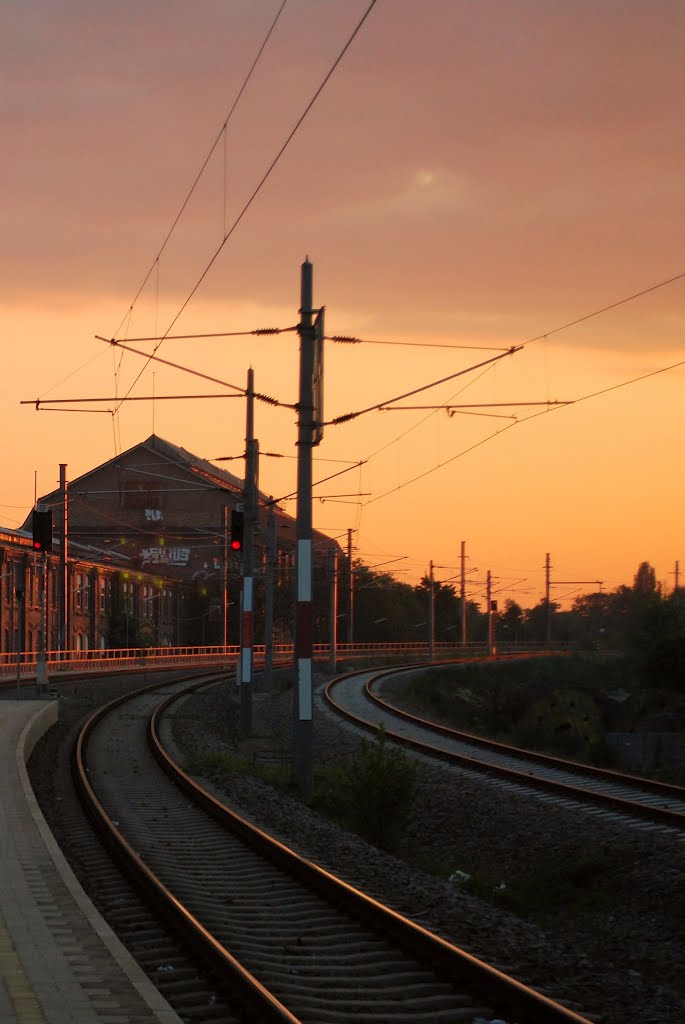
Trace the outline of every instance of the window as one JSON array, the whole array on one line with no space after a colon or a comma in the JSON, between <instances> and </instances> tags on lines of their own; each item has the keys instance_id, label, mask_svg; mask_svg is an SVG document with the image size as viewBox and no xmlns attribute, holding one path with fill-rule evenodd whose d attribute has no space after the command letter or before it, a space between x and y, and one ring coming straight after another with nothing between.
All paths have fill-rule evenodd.
<instances>
[{"instance_id":1,"label":"window","mask_svg":"<svg viewBox=\"0 0 685 1024\"><path fill-rule=\"evenodd\" d=\"M121 488L121 503L123 508L133 510L157 510L161 509L161 486L158 481L141 479L140 474L124 473L122 477Z\"/></svg>"}]
</instances>

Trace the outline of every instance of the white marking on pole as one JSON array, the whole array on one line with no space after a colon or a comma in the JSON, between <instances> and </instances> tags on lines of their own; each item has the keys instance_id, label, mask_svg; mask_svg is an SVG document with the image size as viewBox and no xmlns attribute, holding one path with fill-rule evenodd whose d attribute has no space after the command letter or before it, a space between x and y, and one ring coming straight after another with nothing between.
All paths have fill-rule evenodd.
<instances>
[{"instance_id":1,"label":"white marking on pole","mask_svg":"<svg viewBox=\"0 0 685 1024\"><path fill-rule=\"evenodd\" d=\"M243 611L250 612L253 610L253 576L245 576L243 582Z\"/></svg>"},{"instance_id":2,"label":"white marking on pole","mask_svg":"<svg viewBox=\"0 0 685 1024\"><path fill-rule=\"evenodd\" d=\"M312 721L312 662L310 658L298 659L298 717L300 721Z\"/></svg>"}]
</instances>

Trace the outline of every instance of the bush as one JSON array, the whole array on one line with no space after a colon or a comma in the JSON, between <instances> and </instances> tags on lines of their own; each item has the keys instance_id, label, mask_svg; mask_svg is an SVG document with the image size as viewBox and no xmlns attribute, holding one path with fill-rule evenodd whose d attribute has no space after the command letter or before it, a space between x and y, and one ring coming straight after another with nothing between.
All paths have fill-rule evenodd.
<instances>
[{"instance_id":1,"label":"bush","mask_svg":"<svg viewBox=\"0 0 685 1024\"><path fill-rule=\"evenodd\" d=\"M322 770L317 774L313 807L386 851L395 849L404 826L409 818L416 787L417 767L402 750L387 744L385 734L382 728L372 741L362 740L357 754L346 761Z\"/></svg>"}]
</instances>

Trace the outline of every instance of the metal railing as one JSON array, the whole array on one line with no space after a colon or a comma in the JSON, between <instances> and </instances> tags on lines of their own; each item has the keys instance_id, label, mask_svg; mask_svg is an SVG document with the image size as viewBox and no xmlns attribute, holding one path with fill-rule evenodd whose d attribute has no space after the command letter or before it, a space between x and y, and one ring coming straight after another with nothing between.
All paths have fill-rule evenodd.
<instances>
[{"instance_id":1,"label":"metal railing","mask_svg":"<svg viewBox=\"0 0 685 1024\"><path fill-rule=\"evenodd\" d=\"M148 648L119 648L99 650L46 651L45 661L48 674L71 672L100 672L142 668L185 666L197 664L234 665L239 658L240 645L204 645ZM336 658L342 660L358 657L412 657L429 658L430 646L427 642L409 642L357 643L341 643L336 646ZM38 660L37 652L0 653L0 677L30 677L36 675ZM445 657L476 656L485 652L485 643L468 643L436 642L433 646L435 656L439 659ZM537 643L498 645L498 652L525 654L562 649L567 645ZM294 658L294 647L292 643L273 644L273 658L282 664ZM330 645L313 644L313 655L316 660L324 660L330 655ZM264 663L265 645L255 645L253 650L256 665Z\"/></svg>"}]
</instances>

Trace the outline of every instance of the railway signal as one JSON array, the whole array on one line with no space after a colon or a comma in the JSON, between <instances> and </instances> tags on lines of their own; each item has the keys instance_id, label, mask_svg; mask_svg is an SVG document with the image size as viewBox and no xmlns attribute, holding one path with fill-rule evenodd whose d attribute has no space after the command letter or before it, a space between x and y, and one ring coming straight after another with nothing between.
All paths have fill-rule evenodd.
<instances>
[{"instance_id":1,"label":"railway signal","mask_svg":"<svg viewBox=\"0 0 685 1024\"><path fill-rule=\"evenodd\" d=\"M235 552L241 552L243 548L244 526L244 512L237 509L232 509L230 517L230 549Z\"/></svg>"},{"instance_id":2,"label":"railway signal","mask_svg":"<svg viewBox=\"0 0 685 1024\"><path fill-rule=\"evenodd\" d=\"M32 529L33 547L34 551L43 552L50 552L52 549L52 541L53 517L52 510L34 510L32 517Z\"/></svg>"}]
</instances>

